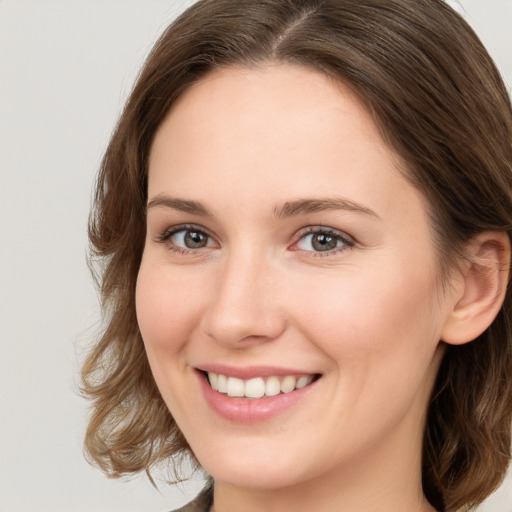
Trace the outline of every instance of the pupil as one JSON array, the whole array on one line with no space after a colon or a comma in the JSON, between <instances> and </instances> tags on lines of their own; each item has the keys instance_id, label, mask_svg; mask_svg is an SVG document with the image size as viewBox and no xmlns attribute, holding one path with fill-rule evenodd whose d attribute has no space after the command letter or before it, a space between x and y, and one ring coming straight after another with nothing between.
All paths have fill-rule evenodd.
<instances>
[{"instance_id":1,"label":"pupil","mask_svg":"<svg viewBox=\"0 0 512 512\"><path fill-rule=\"evenodd\" d=\"M322 234L318 234L313 237L312 242L313 247L319 251L326 251L331 250L336 248L337 244L337 240L333 236Z\"/></svg>"},{"instance_id":2,"label":"pupil","mask_svg":"<svg viewBox=\"0 0 512 512\"><path fill-rule=\"evenodd\" d=\"M207 238L205 234L198 232L190 231L185 234L185 245L189 248L198 248L206 246Z\"/></svg>"}]
</instances>

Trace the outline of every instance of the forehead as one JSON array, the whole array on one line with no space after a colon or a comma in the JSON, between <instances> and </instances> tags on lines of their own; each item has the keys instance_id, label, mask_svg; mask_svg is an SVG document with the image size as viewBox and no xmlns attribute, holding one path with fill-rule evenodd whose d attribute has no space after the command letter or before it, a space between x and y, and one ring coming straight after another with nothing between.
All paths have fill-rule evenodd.
<instances>
[{"instance_id":1,"label":"forehead","mask_svg":"<svg viewBox=\"0 0 512 512\"><path fill-rule=\"evenodd\" d=\"M204 202L222 200L226 192L242 199L237 204L245 209L254 198L263 196L274 202L307 196L330 196L334 190L358 202L370 200L383 207L395 197L383 191L404 185L400 159L383 140L371 114L348 88L325 75L311 69L293 65L273 64L253 68L227 68L214 71L185 91L175 104L157 131L150 155L149 168L149 197L172 189L173 194L188 195L193 190L196 199Z\"/></svg>"},{"instance_id":2,"label":"forehead","mask_svg":"<svg viewBox=\"0 0 512 512\"><path fill-rule=\"evenodd\" d=\"M220 68L210 72L183 92L176 101L162 124L172 118L175 124L186 121L194 121L202 123L204 129L226 128L225 123L229 115L233 128L239 125L249 127L253 130L260 128L276 136L281 128L291 121L297 121L297 128L316 131L318 121L336 120L338 112L351 117L368 132L374 132L375 121L363 104L347 86L325 74L303 66L281 63L267 63L249 68L237 67Z\"/></svg>"}]
</instances>

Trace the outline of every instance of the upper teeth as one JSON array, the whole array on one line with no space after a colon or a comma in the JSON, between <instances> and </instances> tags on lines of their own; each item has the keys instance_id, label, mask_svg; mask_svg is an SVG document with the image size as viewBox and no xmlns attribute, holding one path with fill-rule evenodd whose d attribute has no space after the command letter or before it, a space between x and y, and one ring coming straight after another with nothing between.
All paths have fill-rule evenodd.
<instances>
[{"instance_id":1,"label":"upper teeth","mask_svg":"<svg viewBox=\"0 0 512 512\"><path fill-rule=\"evenodd\" d=\"M297 377L291 375L283 377L272 376L265 379L260 377L244 380L219 374L208 372L208 377L210 384L213 389L232 397L260 398L264 396L274 396L283 393L288 393L296 389L302 388L311 383L313 379L313 375L305 375Z\"/></svg>"}]
</instances>

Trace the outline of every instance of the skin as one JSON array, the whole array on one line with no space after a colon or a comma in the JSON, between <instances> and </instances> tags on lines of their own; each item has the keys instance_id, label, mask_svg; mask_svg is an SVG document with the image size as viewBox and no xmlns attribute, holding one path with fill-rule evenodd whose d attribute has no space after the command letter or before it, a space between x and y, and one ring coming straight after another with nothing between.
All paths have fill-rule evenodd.
<instances>
[{"instance_id":1,"label":"skin","mask_svg":"<svg viewBox=\"0 0 512 512\"><path fill-rule=\"evenodd\" d=\"M440 341L458 298L455 293L460 280L441 288L436 268L436 256L424 198L399 171L400 161L383 141L370 114L347 89L315 71L294 66L269 65L248 69L232 68L213 72L182 95L158 130L150 153L146 243L137 284L137 315L150 363L159 391L202 466L215 478L215 512L240 511L397 512L432 511L421 490L421 444L427 404L444 349ZM266 421L246 425L221 418L206 404L195 369L210 362L235 366L284 366L322 375L310 392L289 410ZM305 199L343 198L361 209L331 208L277 217L274 212L287 202ZM209 235L205 247L187 248L180 233L164 239L170 228L186 224ZM317 251L306 231L309 227L333 231L341 237L333 251ZM187 212L161 200L163 196L200 202L212 215Z\"/></svg>"}]
</instances>

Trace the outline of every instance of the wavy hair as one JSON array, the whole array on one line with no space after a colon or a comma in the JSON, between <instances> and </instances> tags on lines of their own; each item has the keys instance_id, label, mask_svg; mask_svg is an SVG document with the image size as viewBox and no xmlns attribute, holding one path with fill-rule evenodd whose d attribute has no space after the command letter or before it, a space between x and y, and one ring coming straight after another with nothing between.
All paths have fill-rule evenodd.
<instances>
[{"instance_id":1,"label":"wavy hair","mask_svg":"<svg viewBox=\"0 0 512 512\"><path fill-rule=\"evenodd\" d=\"M144 245L148 155L155 132L179 95L213 69L232 66L251 66L267 62L286 62L318 70L350 87L369 109L387 142L406 162L406 177L421 190L428 201L441 275L450 267L464 243L481 231L496 230L512 235L512 109L508 92L491 58L469 25L441 0L201 0L188 9L165 30L148 57L124 109L101 164L89 226L91 264L97 278L105 314L105 328L82 366L83 393L92 400L92 411L85 441L87 457L112 477L148 470L160 463L191 452L162 399L151 374L137 322L135 308L135 285ZM503 307L494 322L476 341L460 346L447 346L428 411L423 448L423 483L426 496L438 509L450 512L479 503L500 485L510 459L512 412L512 294L509 286Z\"/></svg>"}]
</instances>

